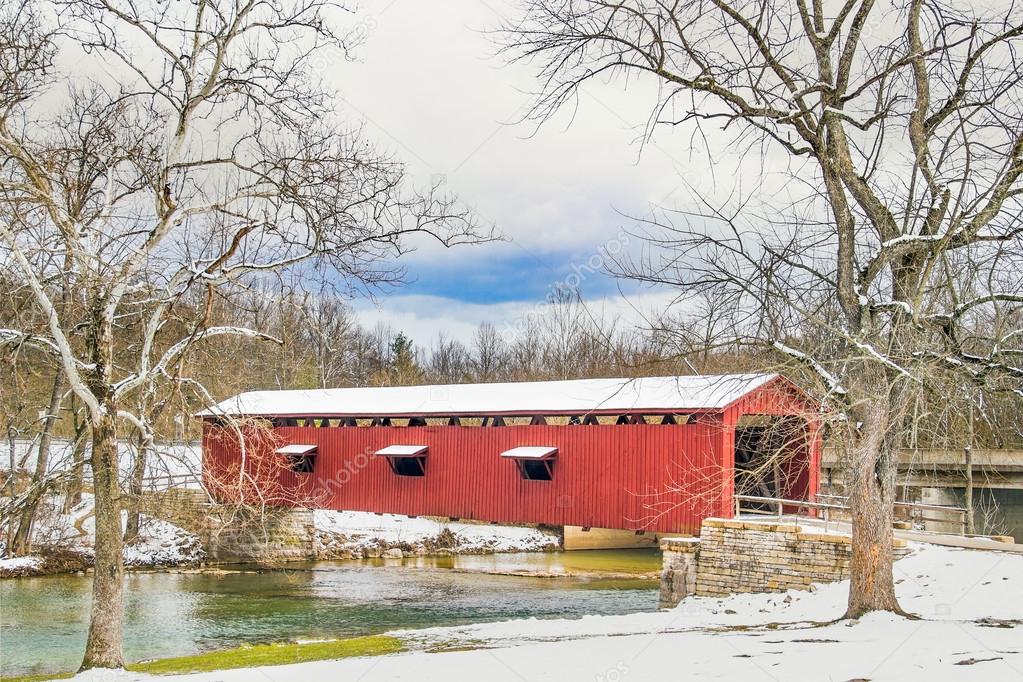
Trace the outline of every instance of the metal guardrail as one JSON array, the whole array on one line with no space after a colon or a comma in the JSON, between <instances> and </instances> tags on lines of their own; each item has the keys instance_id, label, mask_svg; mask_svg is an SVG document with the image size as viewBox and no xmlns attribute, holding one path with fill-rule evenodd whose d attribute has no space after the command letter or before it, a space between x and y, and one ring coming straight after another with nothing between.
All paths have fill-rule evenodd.
<instances>
[{"instance_id":1,"label":"metal guardrail","mask_svg":"<svg viewBox=\"0 0 1023 682\"><path fill-rule=\"evenodd\" d=\"M829 520L830 510L850 512L848 498L831 495L819 495L818 499L826 499L831 501L814 501L744 495L734 495L736 517L743 513L783 516L787 507L796 509L796 515L805 510L823 510L823 520ZM966 535L966 509L959 507L907 502L894 502L896 509L906 509L910 519L914 519L914 512L917 512L916 520L955 524L959 526L959 535ZM955 515L955 519L944 517L931 517L922 515L927 511L935 511ZM759 508L742 508L743 502L770 507L766 510Z\"/></svg>"}]
</instances>

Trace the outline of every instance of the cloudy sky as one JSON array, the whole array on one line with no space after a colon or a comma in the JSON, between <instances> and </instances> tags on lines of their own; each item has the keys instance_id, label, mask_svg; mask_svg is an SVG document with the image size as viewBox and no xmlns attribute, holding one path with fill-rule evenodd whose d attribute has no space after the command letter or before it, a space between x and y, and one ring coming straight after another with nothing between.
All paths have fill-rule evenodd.
<instances>
[{"instance_id":1,"label":"cloudy sky","mask_svg":"<svg viewBox=\"0 0 1023 682\"><path fill-rule=\"evenodd\" d=\"M402 159L420 182L440 180L476 211L482 221L494 224L506 242L447 250L426 246L404 260L412 282L376 300L355 302L367 325L382 320L426 343L440 332L466 339L482 319L502 324L539 304L554 285L578 280L584 297L610 312L633 315L632 308L648 309L667 300L669 293L628 289L629 301L621 300L618 282L589 270L605 250L637 246L620 235L632 222L621 215L646 215L652 205L670 204L677 198L680 181L705 167L703 150L689 151L685 136L656 140L641 150L638 140L657 92L641 85L610 84L588 89L577 108L538 130L531 123L519 123L536 83L530 66L506 64L486 31L515 16L514 4L497 0L452 0L441 3L395 0L361 6L353 21L366 36L353 62L334 61L324 67L340 95L344 119L363 124L368 135L384 149Z\"/></svg>"}]
</instances>

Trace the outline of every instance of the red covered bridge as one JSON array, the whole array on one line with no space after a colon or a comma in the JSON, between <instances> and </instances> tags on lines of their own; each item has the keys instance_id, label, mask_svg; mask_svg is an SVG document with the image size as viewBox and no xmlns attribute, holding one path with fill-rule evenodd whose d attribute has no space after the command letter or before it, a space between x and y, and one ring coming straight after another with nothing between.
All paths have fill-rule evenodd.
<instances>
[{"instance_id":1,"label":"red covered bridge","mask_svg":"<svg viewBox=\"0 0 1023 682\"><path fill-rule=\"evenodd\" d=\"M246 392L204 412L204 478L217 498L342 510L436 516L496 522L695 533L706 516L732 516L735 492L809 500L817 493L821 443L817 405L787 379L772 373L484 384Z\"/></svg>"}]
</instances>

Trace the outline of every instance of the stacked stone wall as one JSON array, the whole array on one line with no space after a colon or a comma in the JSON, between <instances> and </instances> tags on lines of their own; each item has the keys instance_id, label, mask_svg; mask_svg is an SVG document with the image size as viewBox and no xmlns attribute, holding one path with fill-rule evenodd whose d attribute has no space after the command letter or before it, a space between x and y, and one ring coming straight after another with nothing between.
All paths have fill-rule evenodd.
<instances>
[{"instance_id":1,"label":"stacked stone wall","mask_svg":"<svg viewBox=\"0 0 1023 682\"><path fill-rule=\"evenodd\" d=\"M210 563L273 562L315 559L316 555L315 544L315 528L311 510L243 507L238 505L224 505L212 503L203 491L191 489L172 489L164 491L145 493L141 498L140 511L149 516L167 521L199 536Z\"/></svg>"},{"instance_id":2,"label":"stacked stone wall","mask_svg":"<svg viewBox=\"0 0 1023 682\"><path fill-rule=\"evenodd\" d=\"M144 493L140 499L140 511L149 516L167 521L202 538L208 534L210 527L210 510L212 506L205 492L201 490L181 488L173 488L168 490Z\"/></svg>"},{"instance_id":3,"label":"stacked stone wall","mask_svg":"<svg viewBox=\"0 0 1023 682\"><path fill-rule=\"evenodd\" d=\"M851 537L844 535L806 530L794 523L715 519L706 519L702 524L700 538L662 539L663 564L661 590L661 604L671 607L687 595L718 596L751 592L780 592L792 589L808 589L811 584L839 581L848 578L851 555ZM905 541L894 539L896 558L907 553Z\"/></svg>"}]
</instances>

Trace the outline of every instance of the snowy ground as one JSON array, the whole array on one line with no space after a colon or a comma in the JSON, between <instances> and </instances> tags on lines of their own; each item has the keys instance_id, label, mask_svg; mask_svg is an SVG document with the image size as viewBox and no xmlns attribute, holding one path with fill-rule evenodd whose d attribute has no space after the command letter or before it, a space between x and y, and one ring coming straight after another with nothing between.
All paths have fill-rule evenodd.
<instances>
[{"instance_id":1,"label":"snowy ground","mask_svg":"<svg viewBox=\"0 0 1023 682\"><path fill-rule=\"evenodd\" d=\"M0 559L0 577L28 575L76 570L92 564L95 525L92 494L84 494L81 503L66 515L44 510L34 533L34 546L58 549L40 556ZM205 555L198 537L170 523L142 515L139 536L123 548L125 565L131 567L158 567L192 565L201 561ZM128 512L122 512L122 527L126 522Z\"/></svg>"},{"instance_id":2,"label":"snowy ground","mask_svg":"<svg viewBox=\"0 0 1023 682\"><path fill-rule=\"evenodd\" d=\"M43 569L44 562L41 557L31 556L24 557L0 558L0 576L9 576L32 575L39 573Z\"/></svg>"},{"instance_id":3,"label":"snowy ground","mask_svg":"<svg viewBox=\"0 0 1023 682\"><path fill-rule=\"evenodd\" d=\"M315 510L314 521L317 531L318 551L323 558L362 556L374 551L395 548L418 553L435 552L439 550L460 553L481 553L523 551L547 551L560 547L560 539L557 533L533 528L442 521L426 518L411 518L399 515L325 510Z\"/></svg>"},{"instance_id":4,"label":"snowy ground","mask_svg":"<svg viewBox=\"0 0 1023 682\"><path fill-rule=\"evenodd\" d=\"M895 565L901 605L922 618L911 620L887 614L874 614L857 621L826 622L841 614L848 590L847 582L818 586L812 592L688 599L676 609L655 613L547 621L531 620L394 633L407 639L412 647L475 646L476 650L429 653L423 651L391 656L230 671L160 679L212 682L246 682L253 679L286 682L413 680L419 682L482 679L492 682L532 680L621 682L666 679L779 680L1023 680L1023 555L916 545L912 554ZM128 674L103 679L138 679Z\"/></svg>"}]
</instances>

